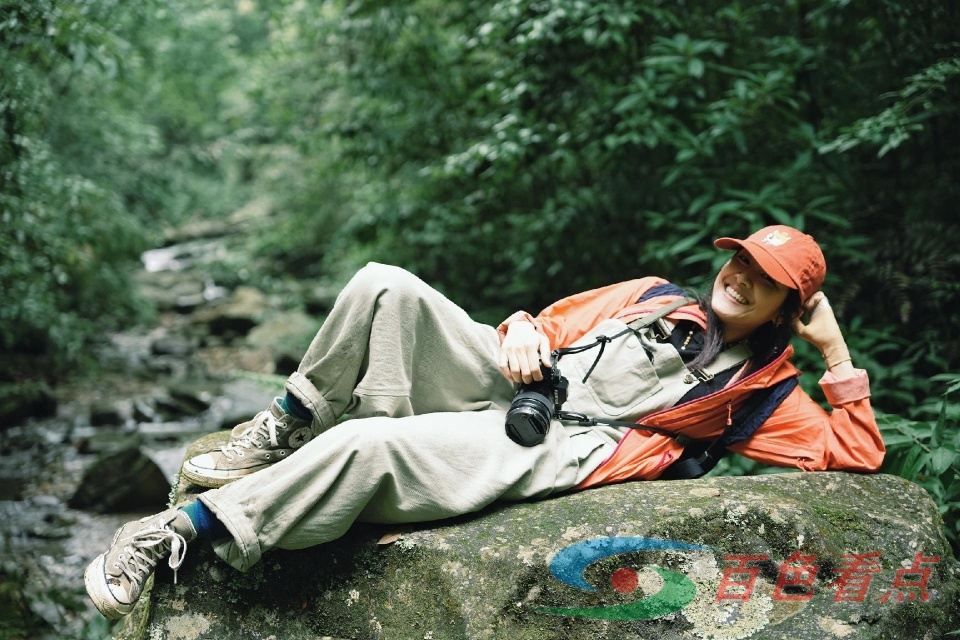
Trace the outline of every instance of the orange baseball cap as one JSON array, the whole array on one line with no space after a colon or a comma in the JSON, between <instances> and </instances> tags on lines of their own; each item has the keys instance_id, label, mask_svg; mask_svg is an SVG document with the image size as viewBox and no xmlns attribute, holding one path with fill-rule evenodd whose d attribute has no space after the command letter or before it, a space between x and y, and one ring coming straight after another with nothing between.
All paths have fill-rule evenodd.
<instances>
[{"instance_id":1,"label":"orange baseball cap","mask_svg":"<svg viewBox=\"0 0 960 640\"><path fill-rule=\"evenodd\" d=\"M826 273L826 265L823 253L813 237L791 227L783 225L775 225L766 227L752 234L744 240L726 237L715 240L714 245L720 249L745 250L772 279L790 288L798 289L802 303L821 288Z\"/></svg>"}]
</instances>

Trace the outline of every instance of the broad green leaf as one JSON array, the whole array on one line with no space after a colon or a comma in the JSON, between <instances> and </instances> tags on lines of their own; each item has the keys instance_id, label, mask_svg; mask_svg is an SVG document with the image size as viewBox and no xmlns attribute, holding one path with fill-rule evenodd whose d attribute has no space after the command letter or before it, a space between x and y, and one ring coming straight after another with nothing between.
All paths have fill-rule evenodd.
<instances>
[{"instance_id":1,"label":"broad green leaf","mask_svg":"<svg viewBox=\"0 0 960 640\"><path fill-rule=\"evenodd\" d=\"M884 434L883 437L884 444L889 448L907 444L912 445L916 443L916 439L913 437L908 435L896 433L891 435Z\"/></svg>"},{"instance_id":2,"label":"broad green leaf","mask_svg":"<svg viewBox=\"0 0 960 640\"><path fill-rule=\"evenodd\" d=\"M642 63L649 66L654 66L667 67L671 66L678 67L685 61L685 57L678 55L663 55L659 56L649 56L643 59Z\"/></svg>"},{"instance_id":3,"label":"broad green leaf","mask_svg":"<svg viewBox=\"0 0 960 640\"><path fill-rule=\"evenodd\" d=\"M646 94L640 93L635 93L627 96L620 101L614 108L614 112L619 113L628 112L638 105L646 101L647 97Z\"/></svg>"},{"instance_id":4,"label":"broad green leaf","mask_svg":"<svg viewBox=\"0 0 960 640\"><path fill-rule=\"evenodd\" d=\"M676 242L670 247L670 255L682 255L692 247L700 243L703 238L703 234L694 234L696 235L691 235Z\"/></svg>"},{"instance_id":5,"label":"broad green leaf","mask_svg":"<svg viewBox=\"0 0 960 640\"><path fill-rule=\"evenodd\" d=\"M697 214L713 197L711 193L704 193L692 201L687 210L687 214Z\"/></svg>"},{"instance_id":6,"label":"broad green leaf","mask_svg":"<svg viewBox=\"0 0 960 640\"><path fill-rule=\"evenodd\" d=\"M960 459L960 454L956 451L949 449L945 447L941 447L932 451L930 459L930 466L931 470L934 475L940 475L946 471Z\"/></svg>"}]
</instances>

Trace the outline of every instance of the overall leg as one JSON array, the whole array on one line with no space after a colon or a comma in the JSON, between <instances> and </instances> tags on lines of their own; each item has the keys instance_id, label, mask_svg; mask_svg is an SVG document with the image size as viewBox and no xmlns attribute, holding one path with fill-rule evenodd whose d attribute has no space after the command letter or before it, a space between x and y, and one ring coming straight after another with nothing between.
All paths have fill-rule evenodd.
<instances>
[{"instance_id":1,"label":"overall leg","mask_svg":"<svg viewBox=\"0 0 960 640\"><path fill-rule=\"evenodd\" d=\"M384 416L397 417L441 411L470 411L509 407L514 387L501 376L498 366L499 338L494 328L474 322L462 309L415 276L400 268L372 263L361 269L340 293L332 311L285 387L312 412L315 431L329 429L345 412L354 417Z\"/></svg>"},{"instance_id":2,"label":"overall leg","mask_svg":"<svg viewBox=\"0 0 960 640\"><path fill-rule=\"evenodd\" d=\"M304 447L302 454L199 497L201 502L129 523L117 532L108 550L93 560L85 572L85 584L92 601L104 615L113 620L131 612L158 562L166 559L174 570L181 565L188 543L217 536L214 548L219 556L241 571L250 568L270 547L301 548L333 540L343 534L355 520L391 523L427 521L476 511L495 500L537 498L568 489L585 479L614 450L615 442L591 427L563 427L556 422L544 442L536 447L521 447L507 438L503 428L504 411L490 410L477 412L435 413L403 418L372 418L350 421L330 429Z\"/></svg>"},{"instance_id":3,"label":"overall leg","mask_svg":"<svg viewBox=\"0 0 960 640\"><path fill-rule=\"evenodd\" d=\"M435 413L398 419L374 418L349 421L326 431L306 445L297 456L220 489L202 494L199 499L225 524L232 537L214 546L219 556L243 571L259 560L262 553L273 547L296 549L323 543L341 536L356 520L390 523L428 521L476 511L497 499L539 498L575 486L612 452L613 443L585 427L565 428L555 423L544 443L535 447L521 447L505 436L503 410L475 412Z\"/></svg>"},{"instance_id":4,"label":"overall leg","mask_svg":"<svg viewBox=\"0 0 960 640\"><path fill-rule=\"evenodd\" d=\"M395 267L372 263L360 270L340 294L332 311L314 339L298 369L286 382L288 393L300 401L302 417L289 412L278 402L234 430L233 439L218 450L198 455L185 462L181 473L193 483L205 487L218 487L264 469L296 453L312 437L336 424L337 418L348 412L352 418L375 416L399 417L441 411L473 411L508 407L514 391L513 385L501 376L498 366L499 338L494 328L474 322L463 310L410 273Z\"/></svg>"}]
</instances>

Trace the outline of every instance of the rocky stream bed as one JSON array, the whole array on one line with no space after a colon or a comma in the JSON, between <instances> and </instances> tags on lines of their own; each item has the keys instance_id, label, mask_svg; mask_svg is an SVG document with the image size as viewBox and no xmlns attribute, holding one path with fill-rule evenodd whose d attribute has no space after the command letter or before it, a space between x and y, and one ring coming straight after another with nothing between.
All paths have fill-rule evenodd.
<instances>
[{"instance_id":1,"label":"rocky stream bed","mask_svg":"<svg viewBox=\"0 0 960 640\"><path fill-rule=\"evenodd\" d=\"M86 598L82 575L87 562L104 550L118 527L126 521L164 508L187 446L199 436L243 422L267 406L274 395L282 392L282 380L294 368L336 295L336 289L318 282L277 282L267 291L244 283L250 267L238 246L250 225L263 218L264 208L256 204L222 223L198 223L169 235L165 246L143 254L143 268L134 275L141 295L156 308L155 323L110 336L94 348L100 371L86 378L69 378L54 388L41 384L4 397L0 419L0 640L63 640L108 638L112 631Z\"/></svg>"}]
</instances>

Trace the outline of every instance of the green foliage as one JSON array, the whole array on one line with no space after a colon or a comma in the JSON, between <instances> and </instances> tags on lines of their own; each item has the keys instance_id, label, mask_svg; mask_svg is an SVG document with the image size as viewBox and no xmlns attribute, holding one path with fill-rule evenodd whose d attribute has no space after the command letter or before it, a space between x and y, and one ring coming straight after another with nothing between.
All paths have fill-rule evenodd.
<instances>
[{"instance_id":1,"label":"green foliage","mask_svg":"<svg viewBox=\"0 0 960 640\"><path fill-rule=\"evenodd\" d=\"M5 296L0 312L0 349L53 355L60 362L76 362L91 335L141 317L143 310L134 298L127 275L130 267L161 226L207 209L235 206L227 160L234 149L223 114L223 95L237 74L222 22L225 12L212 5L185 15L166 3L118 3L113 0L32 1L28 3L0 1L0 65L5 73L0 89L0 230L0 288Z\"/></svg>"},{"instance_id":2,"label":"green foliage","mask_svg":"<svg viewBox=\"0 0 960 640\"><path fill-rule=\"evenodd\" d=\"M899 100L876 115L861 119L849 126L842 129L842 133L833 140L819 148L820 153L844 152L861 145L879 147L878 159L910 140L911 133L923 131L923 121L941 114L957 110L957 104L937 102L947 97L947 87L960 73L960 58L954 57L939 61L909 78L904 88L893 94Z\"/></svg>"},{"instance_id":3,"label":"green foliage","mask_svg":"<svg viewBox=\"0 0 960 640\"><path fill-rule=\"evenodd\" d=\"M272 11L269 119L288 155L273 155L270 167L282 181L288 226L266 240L269 254L300 274L348 271L369 258L406 265L490 321L520 306L534 310L565 294L650 272L693 286L705 286L721 259L708 243L716 235L745 232L778 221L812 231L824 244L832 265L828 285L846 318L899 339L916 340L912 319L940 314L958 301L957 225L952 224L958 168L950 124L956 119L956 58L950 56L958 9L941 1L856 7L847 2L734 4L717 0L682 7L641 1L585 3L568 0L439 3L425 0L403 4L333 2L318 8L294 4ZM937 330L947 352L921 357L920 381L943 369L943 361L960 357L956 321Z\"/></svg>"},{"instance_id":4,"label":"green foliage","mask_svg":"<svg viewBox=\"0 0 960 640\"><path fill-rule=\"evenodd\" d=\"M6 299L0 311L0 344L4 349L41 350L51 346L72 360L92 330L93 317L108 323L130 314L131 304L116 293L127 290L121 265L143 248L143 235L138 221L126 215L118 195L67 169L46 135L52 107L68 90L69 76L83 64L88 49L98 52L100 66L113 69L108 63L114 35L95 22L99 6L94 6L89 18L79 14L77 6L57 7L53 2L25 5L5 3L2 8L0 63L11 81L4 83L0 100L0 149L3 171L0 175L0 240L5 248L0 259L0 286Z\"/></svg>"},{"instance_id":5,"label":"green foliage","mask_svg":"<svg viewBox=\"0 0 960 640\"><path fill-rule=\"evenodd\" d=\"M960 374L936 376L930 383L948 382L948 387L939 400L939 410L934 419L927 421L912 421L899 416L878 412L878 422L888 451L881 471L894 474L920 484L928 491L937 503L941 514L944 518L946 535L955 549L960 548L960 431L957 427L960 420L960 403L950 400L950 394L960 389Z\"/></svg>"}]
</instances>

